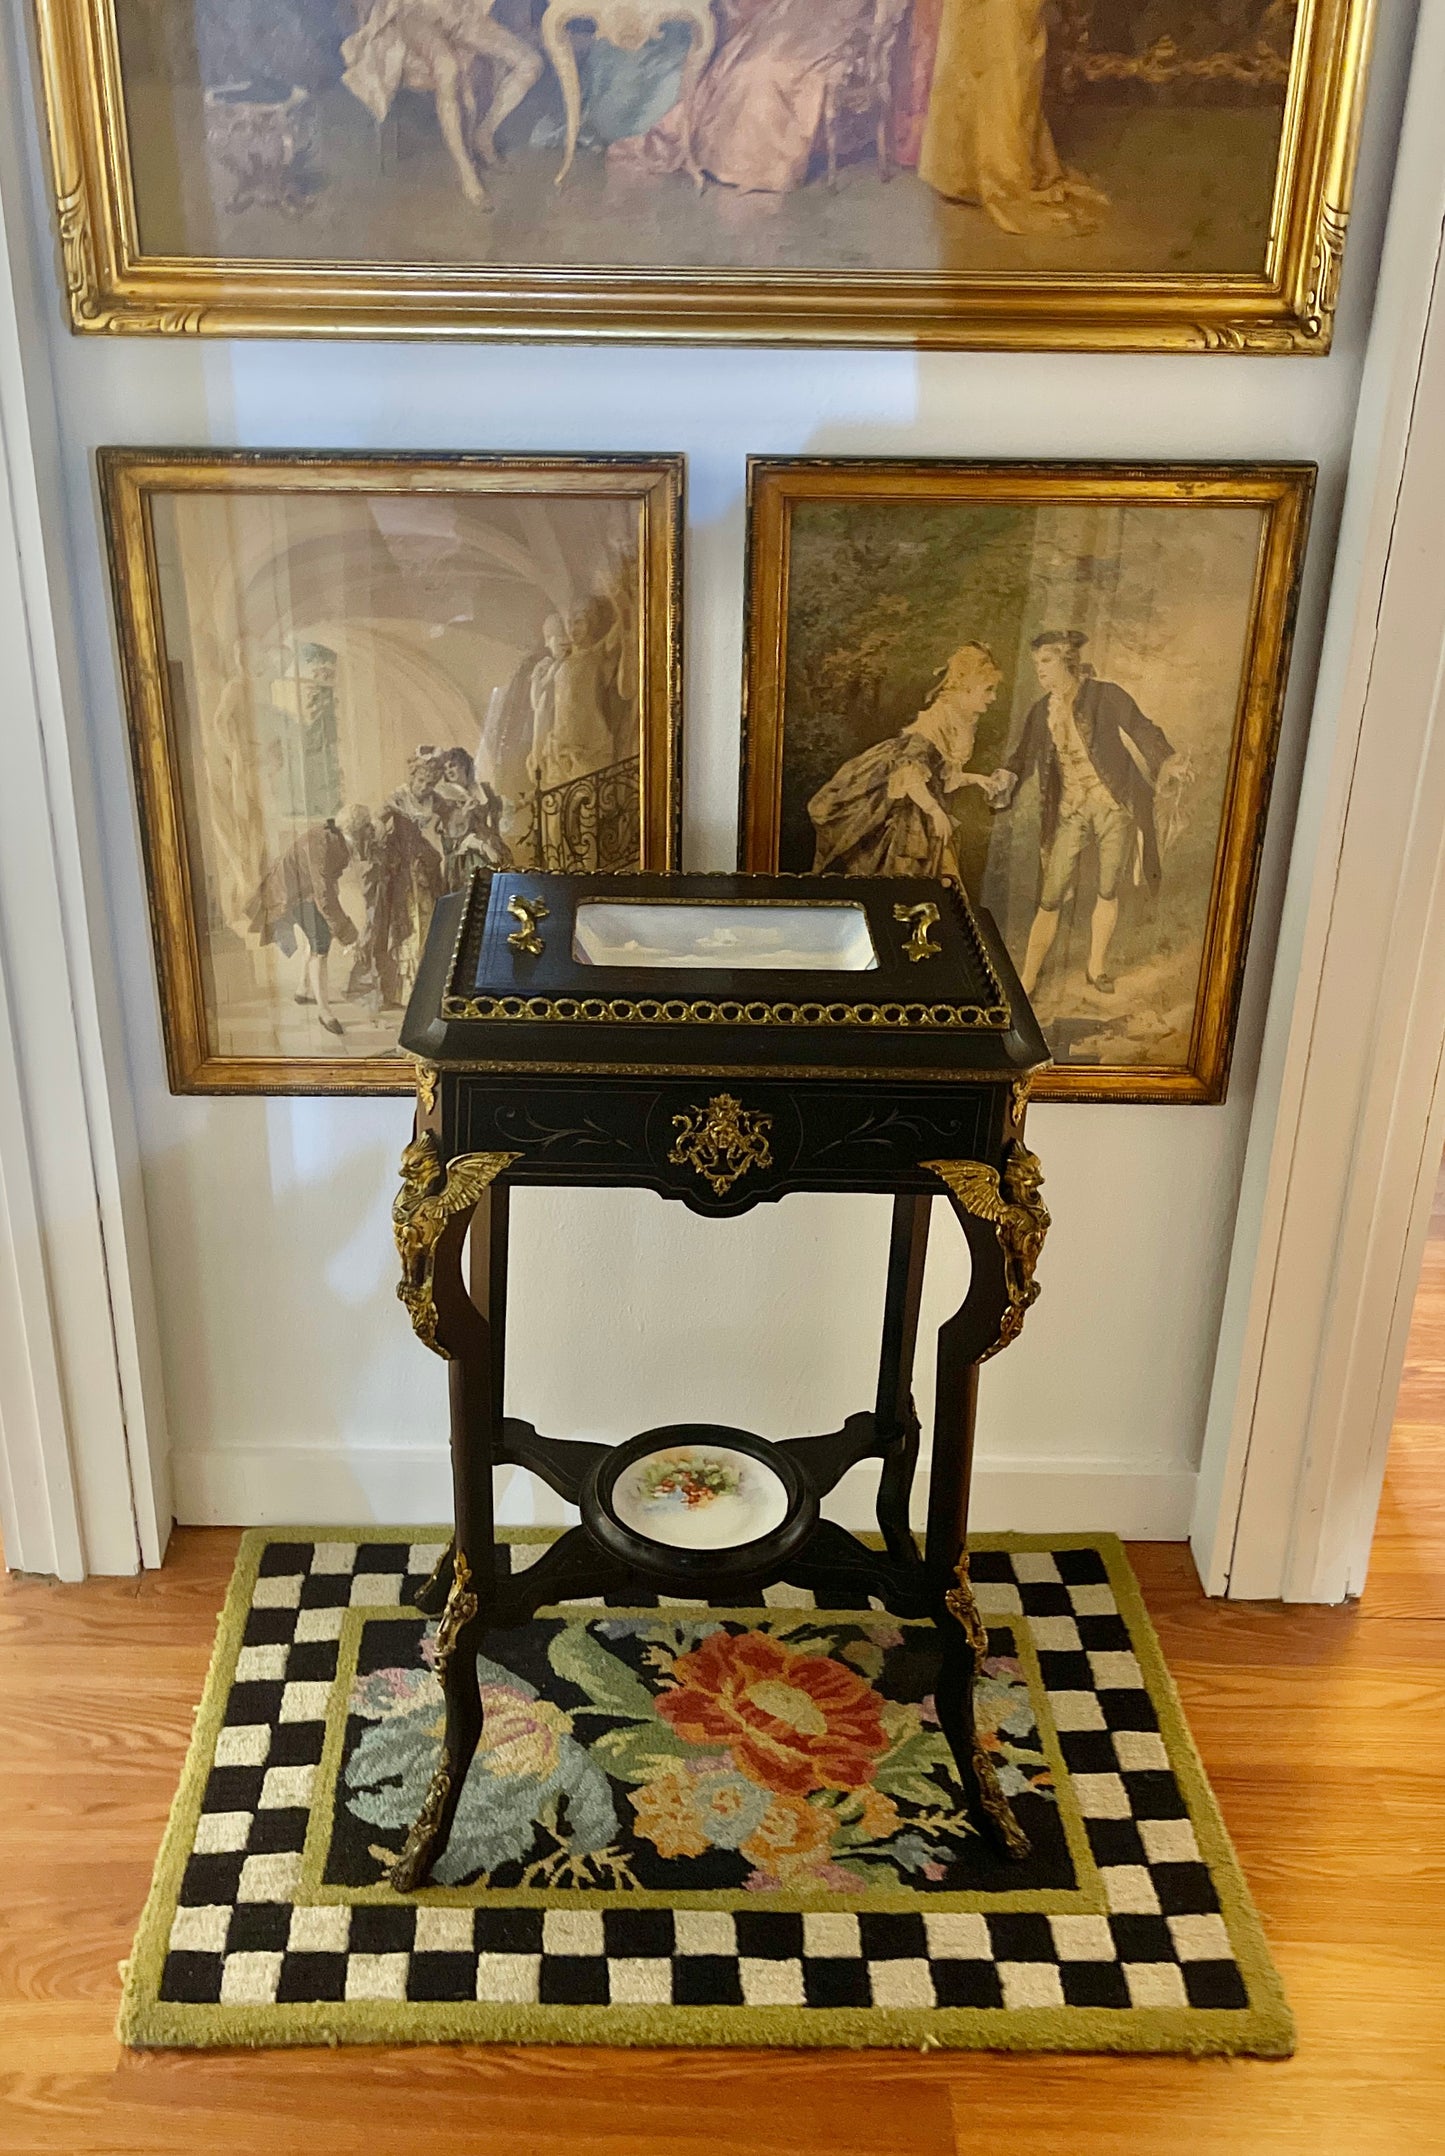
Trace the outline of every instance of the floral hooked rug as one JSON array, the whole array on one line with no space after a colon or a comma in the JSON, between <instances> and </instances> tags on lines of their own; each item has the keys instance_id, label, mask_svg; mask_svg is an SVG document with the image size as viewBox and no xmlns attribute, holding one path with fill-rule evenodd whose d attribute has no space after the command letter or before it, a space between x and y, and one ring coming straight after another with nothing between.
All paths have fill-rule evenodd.
<instances>
[{"instance_id":1,"label":"floral hooked rug","mask_svg":"<svg viewBox=\"0 0 1445 2156\"><path fill-rule=\"evenodd\" d=\"M435 1627L407 1605L441 1553L438 1539L372 1529L249 1533L243 1541L193 1741L126 1976L119 2032L131 2045L198 2046L461 2040L659 2044L847 2045L1288 2054L1293 2028L1259 1925L1121 1547L1112 1537L975 1537L972 1569L991 1649L978 1683L978 1721L1034 1852L1012 1863L970 1829L933 1707L933 1629L879 1612L825 1612L788 1587L751 1611L673 1601L638 1610L569 1603L485 1641L485 1734L436 1883L404 1897L384 1880L428 1787L440 1734L441 1696L430 1668ZM548 1535L518 1532L513 1565L533 1562Z\"/></svg>"}]
</instances>

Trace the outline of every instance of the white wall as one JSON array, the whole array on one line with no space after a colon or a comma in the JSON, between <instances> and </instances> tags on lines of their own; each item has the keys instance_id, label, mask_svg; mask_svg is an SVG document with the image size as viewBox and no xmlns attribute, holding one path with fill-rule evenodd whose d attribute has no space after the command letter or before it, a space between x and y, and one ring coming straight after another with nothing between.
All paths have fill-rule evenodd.
<instances>
[{"instance_id":1,"label":"white wall","mask_svg":"<svg viewBox=\"0 0 1445 2156\"><path fill-rule=\"evenodd\" d=\"M744 459L747 452L1123 458L1315 458L1320 492L1230 1099L1220 1108L1036 1108L1030 1136L1043 1158L1055 1225L1041 1270L1044 1294L1018 1345L988 1370L982 1392L977 1524L1184 1535L1198 1459L1273 943L1413 14L1398 0L1384 9L1336 347L1328 360L287 343L72 339L52 310L51 333L108 884L140 1133L182 1519L436 1519L446 1511L443 1369L414 1342L394 1294L387 1205L410 1111L402 1101L179 1099L166 1089L144 893L94 488L93 448L107 442L398 449L685 450L690 491L686 866L732 864L742 608ZM719 1226L640 1193L524 1193L515 1205L514 1310L548 1310L550 1330L514 1321L509 1406L555 1432L615 1435L693 1413L772 1432L821 1426L868 1401L887 1201L796 1198ZM929 1292L934 1319L958 1301L964 1276L953 1226L941 1221ZM531 1493L516 1489L507 1508L525 1518Z\"/></svg>"}]
</instances>

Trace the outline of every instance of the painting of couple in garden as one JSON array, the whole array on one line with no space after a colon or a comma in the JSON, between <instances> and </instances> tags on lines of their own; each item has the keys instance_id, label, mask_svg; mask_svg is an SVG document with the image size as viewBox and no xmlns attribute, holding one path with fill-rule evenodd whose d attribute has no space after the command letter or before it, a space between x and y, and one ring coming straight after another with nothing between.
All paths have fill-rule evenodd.
<instances>
[{"instance_id":1,"label":"painting of couple in garden","mask_svg":"<svg viewBox=\"0 0 1445 2156\"><path fill-rule=\"evenodd\" d=\"M1057 1066L1042 1083L1078 1097L1217 1098L1228 1061L1311 482L1309 468L1045 466L758 458L751 475L751 572L742 833L745 866L801 874L953 877L995 917Z\"/></svg>"}]
</instances>

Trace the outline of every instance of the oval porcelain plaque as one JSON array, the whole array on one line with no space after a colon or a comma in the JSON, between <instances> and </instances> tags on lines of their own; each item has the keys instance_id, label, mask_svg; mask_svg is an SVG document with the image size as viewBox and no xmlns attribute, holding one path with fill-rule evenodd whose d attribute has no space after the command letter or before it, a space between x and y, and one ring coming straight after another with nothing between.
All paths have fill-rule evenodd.
<instances>
[{"instance_id":1,"label":"oval porcelain plaque","mask_svg":"<svg viewBox=\"0 0 1445 2156\"><path fill-rule=\"evenodd\" d=\"M666 1546L695 1549L733 1548L759 1539L781 1526L789 1511L788 1492L779 1474L758 1458L724 1446L684 1445L665 1448L632 1461L617 1478L612 1490L612 1506L621 1523L638 1535Z\"/></svg>"}]
</instances>

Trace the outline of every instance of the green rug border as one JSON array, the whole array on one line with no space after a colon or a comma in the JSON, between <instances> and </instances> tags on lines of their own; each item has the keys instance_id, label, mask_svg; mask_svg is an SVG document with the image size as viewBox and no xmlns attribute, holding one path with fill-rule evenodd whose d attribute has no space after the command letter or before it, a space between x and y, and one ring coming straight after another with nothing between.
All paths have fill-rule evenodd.
<instances>
[{"instance_id":1,"label":"green rug border","mask_svg":"<svg viewBox=\"0 0 1445 2156\"><path fill-rule=\"evenodd\" d=\"M184 1765L123 1982L116 2034L130 2048L220 2049L451 2042L677 2047L886 2048L1288 2057L1295 2049L1295 2026L1238 1859L1209 1786L1133 1571L1119 1539L1111 1534L976 1534L968 1539L974 1550L1045 1551L1088 1548L1099 1551L1129 1631L1203 1858L1213 1875L1230 1941L1251 2001L1245 2010L1178 2008L1009 2008L583 2007L461 2002L306 2002L251 2007L160 2002L158 1992L179 1888L192 1841L264 1548L284 1540L446 1543L450 1529L281 1526L249 1529L242 1535ZM506 1529L512 1542L551 1541L556 1529Z\"/></svg>"}]
</instances>

